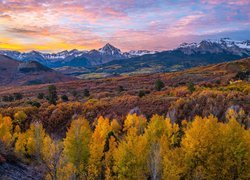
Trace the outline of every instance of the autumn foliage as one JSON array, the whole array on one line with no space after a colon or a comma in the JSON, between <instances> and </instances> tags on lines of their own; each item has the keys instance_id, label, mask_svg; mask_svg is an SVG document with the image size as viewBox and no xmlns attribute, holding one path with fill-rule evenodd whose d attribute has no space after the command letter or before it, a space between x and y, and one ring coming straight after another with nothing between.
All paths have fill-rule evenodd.
<instances>
[{"instance_id":1,"label":"autumn foliage","mask_svg":"<svg viewBox=\"0 0 250 180\"><path fill-rule=\"evenodd\" d=\"M195 117L192 122L183 121L181 125L171 123L171 120L162 116L155 115L148 121L143 115L129 114L121 125L117 120L111 120L100 116L91 126L85 118L80 118L73 120L66 134L66 137L60 140L51 138L45 131L41 123L37 122L32 123L27 131L21 132L18 125L14 126L11 117L0 117L0 140L7 149L13 150L16 156L27 162L35 162L43 166L46 179L159 179L245 179L249 178L250 166L250 132L237 122L238 114L231 109L227 113L227 123L222 123L214 116L210 115L203 118L199 116ZM25 117L21 112L15 116Z\"/></svg>"}]
</instances>

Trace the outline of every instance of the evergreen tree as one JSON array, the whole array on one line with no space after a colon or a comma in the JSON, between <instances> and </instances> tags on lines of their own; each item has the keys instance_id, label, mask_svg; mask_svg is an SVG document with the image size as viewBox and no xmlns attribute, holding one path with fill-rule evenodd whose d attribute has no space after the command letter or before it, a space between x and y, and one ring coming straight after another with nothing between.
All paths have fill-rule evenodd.
<instances>
[{"instance_id":1,"label":"evergreen tree","mask_svg":"<svg viewBox=\"0 0 250 180\"><path fill-rule=\"evenodd\" d=\"M39 93L37 96L38 99L43 99L44 97L44 93Z\"/></svg>"},{"instance_id":2,"label":"evergreen tree","mask_svg":"<svg viewBox=\"0 0 250 180\"><path fill-rule=\"evenodd\" d=\"M69 101L68 96L66 95L62 95L61 97L62 101L66 102Z\"/></svg>"},{"instance_id":3,"label":"evergreen tree","mask_svg":"<svg viewBox=\"0 0 250 180\"><path fill-rule=\"evenodd\" d=\"M125 90L123 86L119 85L121 86L118 86L118 92L123 92Z\"/></svg>"},{"instance_id":4,"label":"evergreen tree","mask_svg":"<svg viewBox=\"0 0 250 180\"><path fill-rule=\"evenodd\" d=\"M155 88L157 91L161 91L163 87L164 88L165 87L164 83L159 79L155 82Z\"/></svg>"},{"instance_id":5,"label":"evergreen tree","mask_svg":"<svg viewBox=\"0 0 250 180\"><path fill-rule=\"evenodd\" d=\"M47 98L49 103L52 104L56 105L56 103L58 99L56 86L52 85L51 84L48 88L48 97Z\"/></svg>"},{"instance_id":6,"label":"evergreen tree","mask_svg":"<svg viewBox=\"0 0 250 180\"><path fill-rule=\"evenodd\" d=\"M189 85L187 86L189 91L192 93L196 90L195 89L194 83L191 82L187 84Z\"/></svg>"},{"instance_id":7,"label":"evergreen tree","mask_svg":"<svg viewBox=\"0 0 250 180\"><path fill-rule=\"evenodd\" d=\"M23 97L24 96L20 93L14 93L13 95L15 100L21 100Z\"/></svg>"},{"instance_id":8,"label":"evergreen tree","mask_svg":"<svg viewBox=\"0 0 250 180\"><path fill-rule=\"evenodd\" d=\"M146 95L145 91L144 90L140 90L138 94L139 97L141 98Z\"/></svg>"},{"instance_id":9,"label":"evergreen tree","mask_svg":"<svg viewBox=\"0 0 250 180\"><path fill-rule=\"evenodd\" d=\"M88 89L84 89L84 93L83 91L84 97L89 97L90 95L90 93Z\"/></svg>"}]
</instances>

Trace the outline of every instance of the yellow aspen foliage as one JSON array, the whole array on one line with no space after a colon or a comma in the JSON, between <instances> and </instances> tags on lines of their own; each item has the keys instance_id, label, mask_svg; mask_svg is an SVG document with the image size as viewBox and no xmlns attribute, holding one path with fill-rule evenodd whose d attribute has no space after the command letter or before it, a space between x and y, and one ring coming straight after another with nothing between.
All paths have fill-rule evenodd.
<instances>
[{"instance_id":1,"label":"yellow aspen foliage","mask_svg":"<svg viewBox=\"0 0 250 180\"><path fill-rule=\"evenodd\" d=\"M145 131L145 132L146 137L147 135L148 141L155 141L159 140L160 137L164 134L167 129L166 128L166 123L163 116L155 115L150 119L150 121Z\"/></svg>"},{"instance_id":2,"label":"yellow aspen foliage","mask_svg":"<svg viewBox=\"0 0 250 180\"><path fill-rule=\"evenodd\" d=\"M117 147L118 143L116 142L116 138L113 136L109 136L111 137L107 140L108 142L108 148L105 153L105 157L104 161L105 165L105 179L106 179L110 180L115 179L114 172L114 153Z\"/></svg>"},{"instance_id":3,"label":"yellow aspen foliage","mask_svg":"<svg viewBox=\"0 0 250 180\"><path fill-rule=\"evenodd\" d=\"M17 141L15 140L17 140L20 133L21 133L21 129L20 129L19 125L16 125L14 129L13 136L12 137L12 141L15 142Z\"/></svg>"},{"instance_id":4,"label":"yellow aspen foliage","mask_svg":"<svg viewBox=\"0 0 250 180\"><path fill-rule=\"evenodd\" d=\"M42 124L36 122L31 124L29 129L26 132L22 133L19 134L18 137L17 141L15 145L15 150L18 154L22 156L24 155L28 155L32 157L34 157L38 160L41 160L42 156L42 149L44 145L44 140L46 136L46 134Z\"/></svg>"},{"instance_id":5,"label":"yellow aspen foliage","mask_svg":"<svg viewBox=\"0 0 250 180\"><path fill-rule=\"evenodd\" d=\"M121 132L122 128L121 126L115 118L114 120L112 120L111 124L112 130L115 132L113 133L119 134Z\"/></svg>"},{"instance_id":6,"label":"yellow aspen foliage","mask_svg":"<svg viewBox=\"0 0 250 180\"><path fill-rule=\"evenodd\" d=\"M98 118L96 127L92 136L91 141L89 146L90 150L90 156L88 172L89 177L92 179L96 178L100 176L102 172L102 168L104 164L103 160L102 160L104 156L104 148L107 136L110 131L112 131L112 127L110 126L109 119L105 118L103 118L102 116Z\"/></svg>"},{"instance_id":7,"label":"yellow aspen foliage","mask_svg":"<svg viewBox=\"0 0 250 180\"><path fill-rule=\"evenodd\" d=\"M44 139L42 150L42 161L46 168L47 172L47 178L45 179L58 179L58 172L62 150L62 143L60 142L55 142L48 136L47 135Z\"/></svg>"},{"instance_id":8,"label":"yellow aspen foliage","mask_svg":"<svg viewBox=\"0 0 250 180\"><path fill-rule=\"evenodd\" d=\"M182 142L182 149L185 155L185 177L189 179L223 179L223 176L219 176L220 171L222 167L218 166L220 162L221 158L221 153L222 153L220 148L221 144L221 139L222 135L221 130L221 123L218 123L218 119L211 115L206 118L196 117L190 127L185 131L185 135Z\"/></svg>"},{"instance_id":9,"label":"yellow aspen foliage","mask_svg":"<svg viewBox=\"0 0 250 180\"><path fill-rule=\"evenodd\" d=\"M128 130L127 135L123 141L121 141L114 153L114 157L115 161L114 171L118 174L118 179L147 179L147 157L145 156L146 152L147 144L146 138L141 135L138 135L137 128L133 127Z\"/></svg>"},{"instance_id":10,"label":"yellow aspen foliage","mask_svg":"<svg viewBox=\"0 0 250 180\"><path fill-rule=\"evenodd\" d=\"M176 147L178 148L170 149L169 150L168 145L163 145L164 144L163 142L167 142L167 140L163 138L165 138L166 138L166 136L162 137L163 144L162 145L161 147L165 148L164 149L161 153L163 158L162 163L163 170L162 175L162 179L169 179L174 180L181 179L182 175L184 171L185 165L183 159L184 161L184 155L185 155L182 150L182 148Z\"/></svg>"},{"instance_id":11,"label":"yellow aspen foliage","mask_svg":"<svg viewBox=\"0 0 250 180\"><path fill-rule=\"evenodd\" d=\"M229 114L228 119L228 124L223 124L222 133L222 141L223 161L223 165L222 163L223 168L220 172L225 179L248 179L250 176L250 134L249 130L246 130L236 121L235 116L231 115L236 113L232 111L230 116Z\"/></svg>"},{"instance_id":12,"label":"yellow aspen foliage","mask_svg":"<svg viewBox=\"0 0 250 180\"><path fill-rule=\"evenodd\" d=\"M12 125L12 121L10 117L4 117L0 116L0 141L2 141L7 148L9 148L12 142L12 130L13 126Z\"/></svg>"},{"instance_id":13,"label":"yellow aspen foliage","mask_svg":"<svg viewBox=\"0 0 250 180\"><path fill-rule=\"evenodd\" d=\"M15 150L14 148L15 153L21 157L23 157L27 154L26 149L27 140L26 135L25 133L21 133L19 134L18 134L17 138L18 138L15 144Z\"/></svg>"},{"instance_id":14,"label":"yellow aspen foliage","mask_svg":"<svg viewBox=\"0 0 250 180\"><path fill-rule=\"evenodd\" d=\"M70 128L66 131L66 137L61 141L56 141L47 135L41 123L36 122L31 124L29 129L22 133L19 125L15 125L10 117L3 117L0 115L0 154L8 153L12 151L14 146L14 152L24 160L34 161L42 167L42 171L46 173L45 178L50 180L59 179L65 180L72 179L140 179L204 179L249 179L250 175L250 132L247 128L247 114L242 110L236 112L230 108L226 114L227 123L220 123L217 118L211 115L204 118L197 116L191 122L183 121L180 129L177 124L171 123L170 119L155 114L149 121L143 116L138 116L135 114L129 114L124 121L123 129L117 120L109 121L108 118L99 117L95 123L95 128L93 133L88 121L82 118L72 121ZM15 115L15 120L26 119L22 111L18 111Z\"/></svg>"},{"instance_id":15,"label":"yellow aspen foliage","mask_svg":"<svg viewBox=\"0 0 250 180\"><path fill-rule=\"evenodd\" d=\"M188 126L188 121L187 120L183 120L181 123L181 125L184 131L185 130L186 130Z\"/></svg>"},{"instance_id":16,"label":"yellow aspen foliage","mask_svg":"<svg viewBox=\"0 0 250 180\"><path fill-rule=\"evenodd\" d=\"M89 143L91 138L92 132L90 127L88 121L82 118L79 118L79 119L72 121L71 125L67 132L66 137L63 141L64 150L63 151L63 156L66 162L67 162L65 169L67 170L66 166L70 166L76 173L76 177L77 176L80 178L86 177L87 173L87 166L89 158Z\"/></svg>"},{"instance_id":17,"label":"yellow aspen foliage","mask_svg":"<svg viewBox=\"0 0 250 180\"><path fill-rule=\"evenodd\" d=\"M14 119L17 124L21 124L23 120L24 121L27 117L27 116L25 112L23 111L19 111L14 114Z\"/></svg>"},{"instance_id":18,"label":"yellow aspen foliage","mask_svg":"<svg viewBox=\"0 0 250 180\"><path fill-rule=\"evenodd\" d=\"M147 140L147 155L146 153L150 176L154 179L160 179L162 175L163 162L162 161L163 157L169 152L169 148L173 147L174 145L180 143L177 141L180 141L178 134L179 132L179 128L177 124L171 124L170 119L166 118L165 120L163 116L155 115L150 119L150 120L144 135Z\"/></svg>"},{"instance_id":19,"label":"yellow aspen foliage","mask_svg":"<svg viewBox=\"0 0 250 180\"><path fill-rule=\"evenodd\" d=\"M79 179L79 175L78 176L79 171L78 171L73 163L67 163L64 165L62 165L62 167L58 169L57 175L57 179L60 180L74 180L78 178ZM49 175L47 175L46 179L51 179L51 176ZM80 177L81 179L85 179L82 177Z\"/></svg>"},{"instance_id":20,"label":"yellow aspen foliage","mask_svg":"<svg viewBox=\"0 0 250 180\"><path fill-rule=\"evenodd\" d=\"M27 153L32 156L36 156L37 159L41 158L41 153L45 137L46 137L45 131L42 125L43 124L37 123L33 123L32 125L31 123L30 130L29 128L26 132L27 136Z\"/></svg>"},{"instance_id":21,"label":"yellow aspen foliage","mask_svg":"<svg viewBox=\"0 0 250 180\"><path fill-rule=\"evenodd\" d=\"M159 179L161 176L161 172L162 168L161 164L162 158L160 152L160 140L161 138L164 134L166 130L166 125L165 120L163 116L155 115L150 119L150 121L145 131L144 137L146 138L147 142L147 150L145 155L147 158L148 170L152 179Z\"/></svg>"},{"instance_id":22,"label":"yellow aspen foliage","mask_svg":"<svg viewBox=\"0 0 250 180\"><path fill-rule=\"evenodd\" d=\"M124 127L123 131L127 132L130 128L135 127L136 127L138 135L139 134L143 134L144 132L145 127L146 129L147 124L147 120L144 116L140 115L142 116L138 116L135 114L128 114L124 122Z\"/></svg>"},{"instance_id":23,"label":"yellow aspen foliage","mask_svg":"<svg viewBox=\"0 0 250 180\"><path fill-rule=\"evenodd\" d=\"M179 128L177 124L172 124L170 123L170 119L167 118L165 122L166 128L163 136L159 139L160 143L160 152L162 159L161 163L162 169L161 179L171 179L176 180L181 178L184 170L185 165L183 160L185 155L181 147L175 147L174 145L179 143L180 139L179 134Z\"/></svg>"},{"instance_id":24,"label":"yellow aspen foliage","mask_svg":"<svg viewBox=\"0 0 250 180\"><path fill-rule=\"evenodd\" d=\"M170 119L168 118L166 118L165 121L166 125L166 129L165 134L167 137L169 146L174 146L178 144L180 142L179 131L180 130L178 124L172 124Z\"/></svg>"}]
</instances>

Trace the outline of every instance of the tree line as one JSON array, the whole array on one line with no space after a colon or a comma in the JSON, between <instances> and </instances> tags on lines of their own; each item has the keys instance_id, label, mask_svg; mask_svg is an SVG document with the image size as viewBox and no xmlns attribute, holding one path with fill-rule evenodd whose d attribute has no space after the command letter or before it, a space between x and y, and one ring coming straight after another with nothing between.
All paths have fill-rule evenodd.
<instances>
[{"instance_id":1,"label":"tree line","mask_svg":"<svg viewBox=\"0 0 250 180\"><path fill-rule=\"evenodd\" d=\"M94 123L90 125L88 120L80 117L72 121L64 139L54 139L47 134L41 123L34 121L26 131L22 131L15 121L8 117L4 117L0 116L0 141L3 145L0 151L0 155L4 151L13 153L23 161L38 164L42 167L47 179L248 179L250 174L250 132L237 122L237 113L230 109L227 114L227 123L220 123L217 118L211 115L203 118L199 116L195 117L192 122L182 121L181 125L171 123L170 119L155 114L149 121L143 115L129 114L122 124L116 120L111 120L100 116ZM24 118L25 114L21 113L15 115L16 120Z\"/></svg>"}]
</instances>

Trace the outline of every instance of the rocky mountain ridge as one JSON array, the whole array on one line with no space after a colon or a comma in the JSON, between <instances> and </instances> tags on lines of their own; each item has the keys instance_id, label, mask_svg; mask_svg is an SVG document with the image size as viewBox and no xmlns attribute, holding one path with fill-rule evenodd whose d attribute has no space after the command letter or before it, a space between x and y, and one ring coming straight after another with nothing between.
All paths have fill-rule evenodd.
<instances>
[{"instance_id":1,"label":"rocky mountain ridge","mask_svg":"<svg viewBox=\"0 0 250 180\"><path fill-rule=\"evenodd\" d=\"M124 52L108 43L106 45L101 48L97 50L94 49L89 51L87 50L80 51L76 49L71 50L69 51L67 50L56 53L45 53L37 51L23 52L4 50L0 50L0 54L8 56L16 60L22 61L26 62L32 60L37 61L42 64L52 68L67 66L77 67L81 66L84 67L88 67L102 64L115 60L123 59L140 56L147 54L151 54L155 53L155 51L151 51L143 50Z\"/></svg>"}]
</instances>

